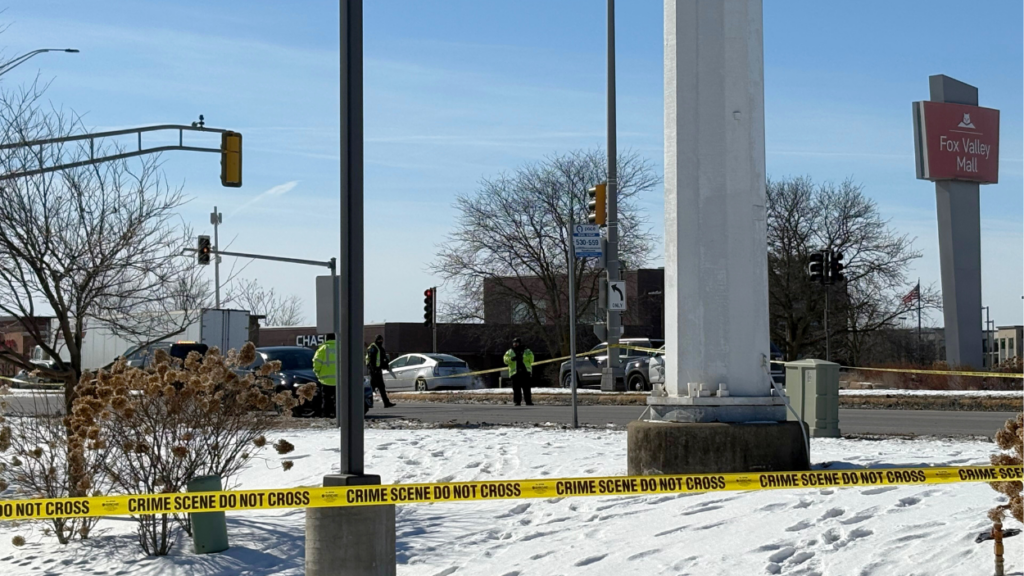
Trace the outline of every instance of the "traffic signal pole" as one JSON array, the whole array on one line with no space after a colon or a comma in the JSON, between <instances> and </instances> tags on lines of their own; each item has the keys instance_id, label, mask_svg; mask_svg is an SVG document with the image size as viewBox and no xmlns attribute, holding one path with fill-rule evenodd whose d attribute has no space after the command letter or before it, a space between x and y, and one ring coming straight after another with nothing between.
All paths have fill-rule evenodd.
<instances>
[{"instance_id":1,"label":"traffic signal pole","mask_svg":"<svg viewBox=\"0 0 1024 576\"><path fill-rule=\"evenodd\" d=\"M219 249L219 243L218 228L220 223L222 223L222 215L215 206L213 211L210 216L214 231L213 251L217 253ZM217 309L221 308L220 276L219 271L221 260L220 255L216 253L214 262L215 268L215 305Z\"/></svg>"},{"instance_id":2,"label":"traffic signal pole","mask_svg":"<svg viewBox=\"0 0 1024 576\"><path fill-rule=\"evenodd\" d=\"M615 47L615 9L614 0L607 0L607 137L608 159L607 204L607 228L606 281L610 282L620 280L618 248L617 183L616 104ZM616 346L619 342L621 323L621 315L619 311L607 310L606 317L608 352L608 363L602 373L601 390L616 390L620 367L619 350Z\"/></svg>"}]
</instances>

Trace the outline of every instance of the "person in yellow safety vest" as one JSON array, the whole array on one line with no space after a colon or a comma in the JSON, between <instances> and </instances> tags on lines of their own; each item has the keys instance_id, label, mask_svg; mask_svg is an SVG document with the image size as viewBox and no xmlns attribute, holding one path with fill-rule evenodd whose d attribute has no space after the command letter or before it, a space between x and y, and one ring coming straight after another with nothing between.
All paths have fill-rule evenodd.
<instances>
[{"instance_id":1,"label":"person in yellow safety vest","mask_svg":"<svg viewBox=\"0 0 1024 576\"><path fill-rule=\"evenodd\" d=\"M389 361L384 346L384 340L382 335L377 335L374 342L367 348L365 359L366 365L369 371L371 387L379 393L385 408L393 407L395 404L388 399L382 373L385 370L389 371L394 378L394 374L389 367Z\"/></svg>"},{"instance_id":2,"label":"person in yellow safety vest","mask_svg":"<svg viewBox=\"0 0 1024 576\"><path fill-rule=\"evenodd\" d=\"M337 371L335 334L327 334L326 341L317 348L313 358L313 369L314 373L321 384L320 391L321 406L317 412L320 417L336 418L336 391Z\"/></svg>"},{"instance_id":3,"label":"person in yellow safety vest","mask_svg":"<svg viewBox=\"0 0 1024 576\"><path fill-rule=\"evenodd\" d=\"M512 340L512 348L505 353L504 360L509 372L509 376L512 382L514 404L519 407L524 399L527 406L532 406L531 388L532 368L534 361L534 355L532 351L524 347L521 341L518 337Z\"/></svg>"}]
</instances>

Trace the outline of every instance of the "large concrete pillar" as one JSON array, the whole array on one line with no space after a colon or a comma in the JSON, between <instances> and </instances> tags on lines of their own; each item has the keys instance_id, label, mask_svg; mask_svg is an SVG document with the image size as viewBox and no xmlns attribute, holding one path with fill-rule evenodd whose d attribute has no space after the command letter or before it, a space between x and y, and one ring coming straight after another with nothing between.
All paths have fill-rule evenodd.
<instances>
[{"instance_id":1,"label":"large concrete pillar","mask_svg":"<svg viewBox=\"0 0 1024 576\"><path fill-rule=\"evenodd\" d=\"M980 222L979 187L977 182L950 180L935 181L946 355L947 363L953 366L968 366L979 368L983 367ZM931 101L978 106L978 88L943 75L929 76Z\"/></svg>"},{"instance_id":2,"label":"large concrete pillar","mask_svg":"<svg viewBox=\"0 0 1024 576\"><path fill-rule=\"evenodd\" d=\"M689 383L703 384L714 392L724 383L731 398L771 397L771 391L762 361L769 353L765 185L762 9L761 0L665 0L665 288L667 356L666 389L669 396L687 397Z\"/></svg>"},{"instance_id":3,"label":"large concrete pillar","mask_svg":"<svg viewBox=\"0 0 1024 576\"><path fill-rule=\"evenodd\" d=\"M700 473L807 469L809 456L799 422L786 422L785 399L773 394L767 367L769 347L764 130L762 0L665 0L665 286L666 390L648 397L649 420L632 422L628 428L628 469L630 474Z\"/></svg>"}]
</instances>

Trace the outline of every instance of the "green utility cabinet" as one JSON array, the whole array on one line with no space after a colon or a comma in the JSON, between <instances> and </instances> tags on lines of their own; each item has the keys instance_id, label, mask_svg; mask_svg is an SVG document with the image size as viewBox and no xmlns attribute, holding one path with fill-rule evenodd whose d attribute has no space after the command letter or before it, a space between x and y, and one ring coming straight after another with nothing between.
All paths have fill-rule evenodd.
<instances>
[{"instance_id":1,"label":"green utility cabinet","mask_svg":"<svg viewBox=\"0 0 1024 576\"><path fill-rule=\"evenodd\" d=\"M815 359L786 362L786 392L795 413L807 426L812 437L840 437L839 422L839 364ZM787 412L788 421L794 421L798 419L792 412Z\"/></svg>"}]
</instances>

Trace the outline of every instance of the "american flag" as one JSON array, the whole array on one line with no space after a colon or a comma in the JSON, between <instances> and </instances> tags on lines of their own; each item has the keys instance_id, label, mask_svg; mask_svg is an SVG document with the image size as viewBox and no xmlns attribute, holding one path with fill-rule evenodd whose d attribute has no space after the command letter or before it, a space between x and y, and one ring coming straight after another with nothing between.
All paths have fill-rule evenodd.
<instances>
[{"instance_id":1,"label":"american flag","mask_svg":"<svg viewBox=\"0 0 1024 576\"><path fill-rule=\"evenodd\" d=\"M902 298L902 303L906 305L910 304L916 300L920 300L920 284L918 283L911 291Z\"/></svg>"}]
</instances>

